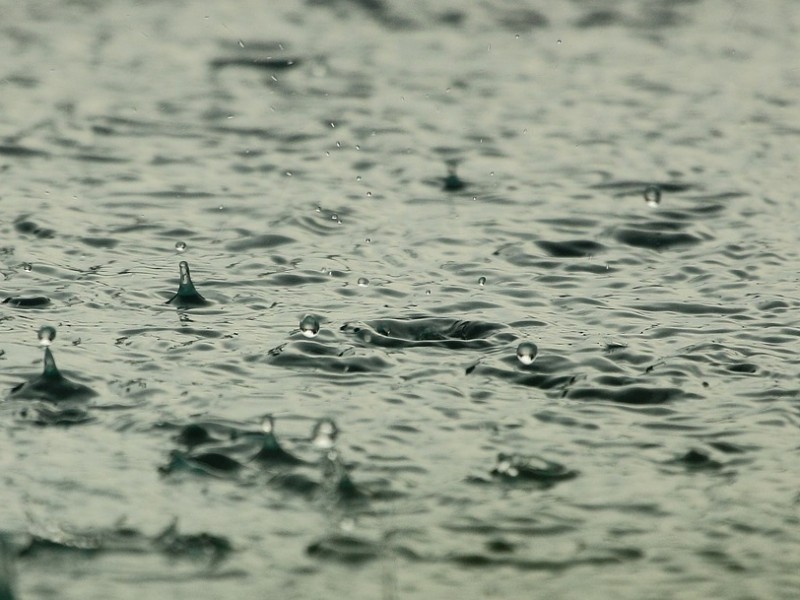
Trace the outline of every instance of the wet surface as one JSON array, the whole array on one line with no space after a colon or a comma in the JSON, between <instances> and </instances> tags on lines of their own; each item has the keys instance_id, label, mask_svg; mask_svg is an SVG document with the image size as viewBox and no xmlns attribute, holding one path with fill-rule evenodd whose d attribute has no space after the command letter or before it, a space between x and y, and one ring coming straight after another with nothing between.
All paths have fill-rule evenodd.
<instances>
[{"instance_id":1,"label":"wet surface","mask_svg":"<svg viewBox=\"0 0 800 600\"><path fill-rule=\"evenodd\" d=\"M487 3L293 0L268 9L261 3L16 2L0 13L0 175L0 462L0 596L19 598L240 597L515 598L535 590L544 598L795 598L798 587L798 454L797 143L800 132L800 19L793 3L648 2Z\"/></svg>"}]
</instances>

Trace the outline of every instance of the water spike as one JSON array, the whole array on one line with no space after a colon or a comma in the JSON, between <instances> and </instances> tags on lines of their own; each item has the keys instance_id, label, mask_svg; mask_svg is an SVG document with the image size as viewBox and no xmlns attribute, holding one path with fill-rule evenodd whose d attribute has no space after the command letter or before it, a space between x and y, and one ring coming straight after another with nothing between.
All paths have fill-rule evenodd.
<instances>
[{"instance_id":1,"label":"water spike","mask_svg":"<svg viewBox=\"0 0 800 600\"><path fill-rule=\"evenodd\" d=\"M189 266L186 261L181 261L179 265L180 273L180 278L179 287L177 293L166 302L167 304L171 303L181 307L203 306L208 304L208 301L196 290L192 281Z\"/></svg>"},{"instance_id":2,"label":"water spike","mask_svg":"<svg viewBox=\"0 0 800 600\"><path fill-rule=\"evenodd\" d=\"M42 379L61 379L62 376L58 369L53 355L49 347L46 347L44 354Z\"/></svg>"},{"instance_id":3,"label":"water spike","mask_svg":"<svg viewBox=\"0 0 800 600\"><path fill-rule=\"evenodd\" d=\"M293 455L283 449L274 434L275 428L274 418L270 414L263 416L262 425L262 432L261 447L257 454L252 458L262 463L279 463L289 465L300 464L305 462Z\"/></svg>"},{"instance_id":4,"label":"water spike","mask_svg":"<svg viewBox=\"0 0 800 600\"><path fill-rule=\"evenodd\" d=\"M463 189L466 185L464 181L458 176L456 171L458 162L455 159L447 162L448 174L444 179L442 189L445 191L457 191Z\"/></svg>"}]
</instances>

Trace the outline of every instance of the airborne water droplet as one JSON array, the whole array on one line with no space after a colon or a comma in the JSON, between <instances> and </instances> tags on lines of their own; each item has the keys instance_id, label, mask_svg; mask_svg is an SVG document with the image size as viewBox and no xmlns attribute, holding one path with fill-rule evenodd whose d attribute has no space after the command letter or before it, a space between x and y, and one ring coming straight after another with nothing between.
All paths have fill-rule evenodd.
<instances>
[{"instance_id":1,"label":"airborne water droplet","mask_svg":"<svg viewBox=\"0 0 800 600\"><path fill-rule=\"evenodd\" d=\"M299 326L300 332L304 337L311 338L316 337L320 329L319 321L312 315L306 315L300 322Z\"/></svg>"},{"instance_id":2,"label":"airborne water droplet","mask_svg":"<svg viewBox=\"0 0 800 600\"><path fill-rule=\"evenodd\" d=\"M478 283L480 287L484 287L487 281L486 277L483 276L478 279Z\"/></svg>"},{"instance_id":3,"label":"airborne water droplet","mask_svg":"<svg viewBox=\"0 0 800 600\"><path fill-rule=\"evenodd\" d=\"M369 280L364 277L360 277L357 282L358 286L363 287L367 287L369 284Z\"/></svg>"},{"instance_id":4,"label":"airborne water droplet","mask_svg":"<svg viewBox=\"0 0 800 600\"><path fill-rule=\"evenodd\" d=\"M329 450L334 447L336 438L338 435L338 429L335 423L330 419L325 418L318 421L315 425L312 431L312 444L317 448L321 450Z\"/></svg>"},{"instance_id":5,"label":"airborne water droplet","mask_svg":"<svg viewBox=\"0 0 800 600\"><path fill-rule=\"evenodd\" d=\"M175 249L178 253L182 253L186 251L187 247L186 243L182 241L179 241L175 243Z\"/></svg>"},{"instance_id":6,"label":"airborne water droplet","mask_svg":"<svg viewBox=\"0 0 800 600\"><path fill-rule=\"evenodd\" d=\"M517 347L516 356L521 363L526 366L532 364L538 353L538 349L536 345L531 342L523 342Z\"/></svg>"},{"instance_id":7,"label":"airborne water droplet","mask_svg":"<svg viewBox=\"0 0 800 600\"><path fill-rule=\"evenodd\" d=\"M54 327L50 326L42 326L38 331L38 337L40 345L45 347L49 346L54 340L56 336L56 331Z\"/></svg>"},{"instance_id":8,"label":"airborne water droplet","mask_svg":"<svg viewBox=\"0 0 800 600\"><path fill-rule=\"evenodd\" d=\"M650 185L645 188L644 193L644 198L648 206L655 207L659 205L661 200L661 191L659 187L654 185Z\"/></svg>"},{"instance_id":9,"label":"airborne water droplet","mask_svg":"<svg viewBox=\"0 0 800 600\"><path fill-rule=\"evenodd\" d=\"M33 267L32 266L30 263L23 263L23 270L27 272L31 272Z\"/></svg>"},{"instance_id":10,"label":"airborne water droplet","mask_svg":"<svg viewBox=\"0 0 800 600\"><path fill-rule=\"evenodd\" d=\"M274 429L274 418L270 415L265 415L262 421L262 431L267 434L273 433Z\"/></svg>"}]
</instances>

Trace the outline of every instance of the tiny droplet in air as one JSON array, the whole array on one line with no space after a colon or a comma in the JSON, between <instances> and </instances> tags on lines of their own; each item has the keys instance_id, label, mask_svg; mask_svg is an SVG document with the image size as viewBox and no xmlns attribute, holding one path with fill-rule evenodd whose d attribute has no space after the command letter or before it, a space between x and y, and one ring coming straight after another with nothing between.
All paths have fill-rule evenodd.
<instances>
[{"instance_id":1,"label":"tiny droplet in air","mask_svg":"<svg viewBox=\"0 0 800 600\"><path fill-rule=\"evenodd\" d=\"M360 277L357 282L358 286L363 287L367 287L369 284L369 280L364 277Z\"/></svg>"},{"instance_id":2,"label":"tiny droplet in air","mask_svg":"<svg viewBox=\"0 0 800 600\"><path fill-rule=\"evenodd\" d=\"M661 198L661 191L659 187L655 185L650 185L645 188L644 193L644 198L648 206L652 207L656 207L660 204Z\"/></svg>"},{"instance_id":3,"label":"tiny droplet in air","mask_svg":"<svg viewBox=\"0 0 800 600\"><path fill-rule=\"evenodd\" d=\"M182 253L186 251L187 247L186 243L182 241L179 241L175 243L175 249L178 253Z\"/></svg>"},{"instance_id":4,"label":"tiny droplet in air","mask_svg":"<svg viewBox=\"0 0 800 600\"><path fill-rule=\"evenodd\" d=\"M316 423L312 431L312 444L319 449L324 450L329 450L334 447L336 438L338 435L338 429L335 423L330 419L322 419Z\"/></svg>"},{"instance_id":5,"label":"tiny droplet in air","mask_svg":"<svg viewBox=\"0 0 800 600\"><path fill-rule=\"evenodd\" d=\"M517 347L516 356L521 363L526 366L532 364L538 353L538 349L536 345L531 342L523 342Z\"/></svg>"},{"instance_id":6,"label":"tiny droplet in air","mask_svg":"<svg viewBox=\"0 0 800 600\"><path fill-rule=\"evenodd\" d=\"M308 338L313 338L319 333L320 327L319 321L312 315L307 315L300 321L299 328L302 335Z\"/></svg>"},{"instance_id":7,"label":"tiny droplet in air","mask_svg":"<svg viewBox=\"0 0 800 600\"><path fill-rule=\"evenodd\" d=\"M40 345L46 347L51 345L54 340L56 336L56 331L54 327L50 326L42 326L38 331L38 339Z\"/></svg>"}]
</instances>

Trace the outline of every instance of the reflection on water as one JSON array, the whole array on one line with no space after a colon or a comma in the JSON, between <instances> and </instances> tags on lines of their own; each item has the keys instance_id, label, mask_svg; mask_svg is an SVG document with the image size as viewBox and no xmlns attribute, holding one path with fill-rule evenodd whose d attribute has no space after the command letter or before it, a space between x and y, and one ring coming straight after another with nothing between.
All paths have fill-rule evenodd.
<instances>
[{"instance_id":1,"label":"reflection on water","mask_svg":"<svg viewBox=\"0 0 800 600\"><path fill-rule=\"evenodd\" d=\"M0 81L0 320L2 501L0 507L0 597L123 598L134 580L138 595L203 598L281 596L304 598L520 597L535 588L541 596L795 598L798 590L795 457L798 449L796 175L799 21L789 0L763 5L650 1L542 3L500 0L481 3L290 0L284 4L15 2L2 11Z\"/></svg>"}]
</instances>

